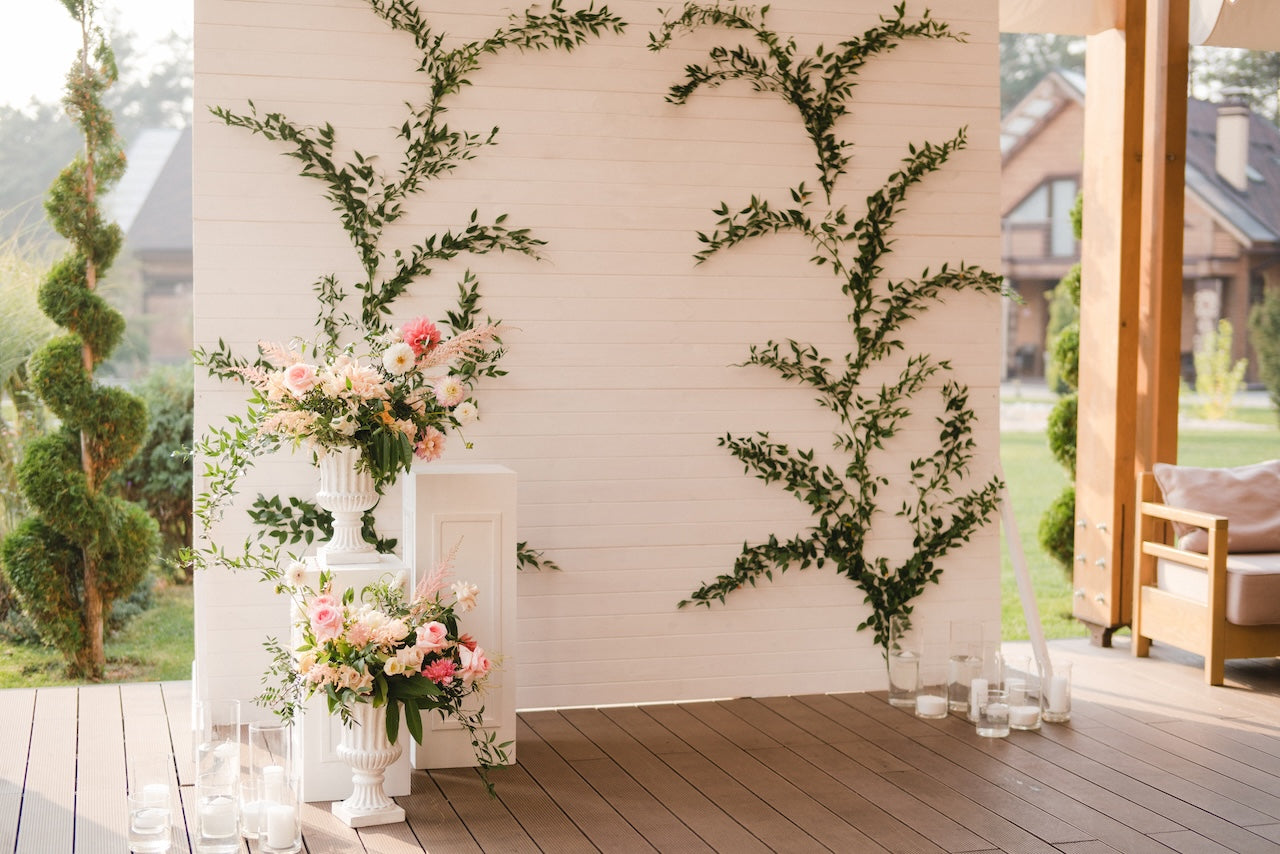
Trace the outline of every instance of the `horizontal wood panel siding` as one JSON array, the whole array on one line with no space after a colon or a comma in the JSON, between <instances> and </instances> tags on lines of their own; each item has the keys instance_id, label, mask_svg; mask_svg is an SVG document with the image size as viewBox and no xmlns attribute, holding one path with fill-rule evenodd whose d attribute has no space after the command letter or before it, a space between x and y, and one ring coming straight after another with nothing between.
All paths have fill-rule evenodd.
<instances>
[{"instance_id":1,"label":"horizontal wood panel siding","mask_svg":"<svg viewBox=\"0 0 1280 854\"><path fill-rule=\"evenodd\" d=\"M785 206L795 184L818 188L812 147L792 109L739 83L699 92L682 108L664 102L664 91L715 45L737 43L736 33L706 29L654 54L645 47L661 16L653 3L623 0L609 6L632 24L626 33L602 37L576 51L491 56L450 106L449 124L480 133L499 127L497 143L411 201L408 216L388 232L394 249L430 233L501 215L547 242L540 260L508 255L461 258L440 265L395 306L395 319L444 314L466 269L479 276L486 312L509 323L507 376L478 388L481 421L448 445L447 461L506 464L519 474L519 538L561 564L563 572L525 573L519 578L518 645L500 652L517 679L520 708L882 688L883 663L868 634L854 629L868 615L855 586L828 568L789 573L710 609L675 609L697 585L729 570L743 543L801 531L810 521L801 504L749 476L716 442L727 433L765 432L830 459L832 420L806 392L761 369L737 367L753 343L796 337L838 358L851 338L837 281L809 263L809 245L792 235L761 238L696 266L697 233L715 229L715 206L742 207L753 194ZM210 106L282 112L299 124L333 123L344 156L354 148L397 164L395 131L422 90L411 39L388 28L358 0L196 0L196 341L251 353L255 341L313 335L312 283L326 273L354 282L359 264L317 182L301 179L278 145L215 122ZM966 42L910 42L866 65L840 132L856 144L835 200L859 219L865 199L900 165L910 143L942 142L966 125L970 146L908 197L884 274L900 279L961 262L999 268L999 174L996 3L943 0L929 3L935 15L968 34ZM286 607L264 584L225 572L200 578L197 628L202 691L250 697L257 692L264 637L286 632ZM980 415L974 477L988 478L997 468L998 303L961 294L911 324L906 349L949 359ZM948 561L941 585L927 591L916 612L931 620L998 621L998 531L992 526ZM906 482L908 459L937 441L938 383L922 392L913 417L876 463L891 481L873 551L896 558L910 553L910 535L891 515ZM886 0L772 2L769 23L808 49L862 33L892 8ZM305 454L282 453L256 466L216 535L229 548L250 533L244 510L258 492L313 495L317 477ZM424 14L455 41L485 37L503 23L511 4L484 0L461 5L422 0ZM215 426L244 406L243 390L197 378L197 429ZM400 496L393 491L377 510L385 533L400 537ZM867 378L869 393L900 371L900 361Z\"/></svg>"}]
</instances>

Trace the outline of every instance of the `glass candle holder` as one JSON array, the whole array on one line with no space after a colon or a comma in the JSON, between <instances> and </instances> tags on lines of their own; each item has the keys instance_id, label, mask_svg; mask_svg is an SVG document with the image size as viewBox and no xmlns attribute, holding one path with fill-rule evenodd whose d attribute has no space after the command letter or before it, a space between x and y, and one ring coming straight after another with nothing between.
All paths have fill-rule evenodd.
<instances>
[{"instance_id":1,"label":"glass candle holder","mask_svg":"<svg viewBox=\"0 0 1280 854\"><path fill-rule=\"evenodd\" d=\"M239 810L237 786L222 783L210 774L196 778L196 813L192 836L193 850L198 854L234 854L241 851L243 843L240 838Z\"/></svg>"},{"instance_id":2,"label":"glass candle holder","mask_svg":"<svg viewBox=\"0 0 1280 854\"><path fill-rule=\"evenodd\" d=\"M979 698L977 718L975 722L977 735L987 737L1007 737L1010 731L1009 722L1009 705L1007 692L999 689L988 689L984 698Z\"/></svg>"},{"instance_id":3,"label":"glass candle holder","mask_svg":"<svg viewBox=\"0 0 1280 854\"><path fill-rule=\"evenodd\" d=\"M1004 687L1008 695L1010 728L1018 730L1038 730L1041 724L1042 704L1041 683L1038 670L1033 660L1028 657L1012 657L1006 661Z\"/></svg>"},{"instance_id":4,"label":"glass candle holder","mask_svg":"<svg viewBox=\"0 0 1280 854\"><path fill-rule=\"evenodd\" d=\"M886 652L888 675L888 701L895 707L915 709L920 677L920 638L911 625L910 618L903 616L892 616L890 620L888 645Z\"/></svg>"},{"instance_id":5,"label":"glass candle holder","mask_svg":"<svg viewBox=\"0 0 1280 854\"><path fill-rule=\"evenodd\" d=\"M137 854L163 854L173 848L172 820L175 801L172 782L175 767L173 755L169 752L142 755L130 760L127 782L128 834L128 850Z\"/></svg>"},{"instance_id":6,"label":"glass candle holder","mask_svg":"<svg viewBox=\"0 0 1280 854\"><path fill-rule=\"evenodd\" d=\"M262 854L292 854L301 850L302 846L298 780L293 759L293 729L290 724L277 721L249 723L248 740L248 772L242 784L242 833L248 838L257 839Z\"/></svg>"},{"instance_id":7,"label":"glass candle holder","mask_svg":"<svg viewBox=\"0 0 1280 854\"><path fill-rule=\"evenodd\" d=\"M921 640L920 649L920 675L915 704L915 712L918 717L929 719L940 719L947 716L949 709L948 690L949 648L950 625L946 622L934 622L922 627L918 634Z\"/></svg>"},{"instance_id":8,"label":"glass candle holder","mask_svg":"<svg viewBox=\"0 0 1280 854\"><path fill-rule=\"evenodd\" d=\"M970 690L973 680L983 677L983 659L982 624L974 622L953 621L950 626L947 679L949 709L958 712L967 712L970 705Z\"/></svg>"},{"instance_id":9,"label":"glass candle holder","mask_svg":"<svg viewBox=\"0 0 1280 854\"><path fill-rule=\"evenodd\" d=\"M1052 723L1062 723L1070 720L1071 712L1072 667L1069 661L1051 661L1044 682L1044 703L1043 720Z\"/></svg>"}]
</instances>

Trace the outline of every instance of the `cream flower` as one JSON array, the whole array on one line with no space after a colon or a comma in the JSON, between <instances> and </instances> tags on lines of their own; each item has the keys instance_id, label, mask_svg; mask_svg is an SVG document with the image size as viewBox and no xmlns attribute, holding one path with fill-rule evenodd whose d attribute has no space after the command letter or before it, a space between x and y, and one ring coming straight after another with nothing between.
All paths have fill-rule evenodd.
<instances>
[{"instance_id":1,"label":"cream flower","mask_svg":"<svg viewBox=\"0 0 1280 854\"><path fill-rule=\"evenodd\" d=\"M285 577L289 585L295 588L300 587L303 583L306 566L302 562L294 560L286 567Z\"/></svg>"},{"instance_id":2,"label":"cream flower","mask_svg":"<svg viewBox=\"0 0 1280 854\"><path fill-rule=\"evenodd\" d=\"M466 389L462 382L452 375L441 378L432 386L437 399L441 406L450 407L458 406L465 398Z\"/></svg>"},{"instance_id":3,"label":"cream flower","mask_svg":"<svg viewBox=\"0 0 1280 854\"><path fill-rule=\"evenodd\" d=\"M414 368L416 356L411 346L403 341L399 341L389 346L384 352L382 359L383 365L387 372L395 376L401 376Z\"/></svg>"},{"instance_id":4,"label":"cream flower","mask_svg":"<svg viewBox=\"0 0 1280 854\"><path fill-rule=\"evenodd\" d=\"M477 406L472 402L467 400L458 404L453 411L453 415L461 425L466 425L477 421L479 416Z\"/></svg>"},{"instance_id":5,"label":"cream flower","mask_svg":"<svg viewBox=\"0 0 1280 854\"><path fill-rule=\"evenodd\" d=\"M452 584L452 589L456 598L456 603L455 607L458 612L463 613L469 612L475 608L477 603L478 588L476 585L463 581L459 581Z\"/></svg>"}]
</instances>

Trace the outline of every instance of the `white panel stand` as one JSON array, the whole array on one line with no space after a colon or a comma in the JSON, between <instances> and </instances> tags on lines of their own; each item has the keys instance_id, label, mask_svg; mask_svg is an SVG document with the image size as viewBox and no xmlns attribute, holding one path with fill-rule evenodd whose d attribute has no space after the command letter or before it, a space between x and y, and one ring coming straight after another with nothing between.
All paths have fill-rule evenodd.
<instances>
[{"instance_id":1,"label":"white panel stand","mask_svg":"<svg viewBox=\"0 0 1280 854\"><path fill-rule=\"evenodd\" d=\"M295 754L301 757L301 799L306 802L343 800L353 793L352 769L338 757L337 750L341 734L341 718L328 712L326 696L317 693L295 718ZM346 588L360 589L388 574L392 575L407 570L405 563L396 555L376 555L378 562L327 567L332 576L334 594L340 596ZM405 747L401 757L387 769L384 784L387 795L396 797L410 794L410 751L407 747L413 743L402 720L397 743ZM320 570L325 568L316 557L305 558L306 570L303 583L313 589L318 589ZM300 615L292 614L291 625ZM292 642L295 648L299 639L295 637Z\"/></svg>"},{"instance_id":2,"label":"white panel stand","mask_svg":"<svg viewBox=\"0 0 1280 854\"><path fill-rule=\"evenodd\" d=\"M499 465L430 464L413 470L404 482L404 557L413 571L413 583L436 567L440 560L460 541L451 579L473 583L479 588L478 608L460 617L460 631L472 634L496 663L480 702L484 707L484 730L497 733L497 743L511 742L507 757L514 762L516 729L514 661L509 652L515 648L516 584L516 474ZM444 721L438 713L424 716L423 745L410 744L412 768L420 769L475 766L474 752L466 731L451 719Z\"/></svg>"}]
</instances>

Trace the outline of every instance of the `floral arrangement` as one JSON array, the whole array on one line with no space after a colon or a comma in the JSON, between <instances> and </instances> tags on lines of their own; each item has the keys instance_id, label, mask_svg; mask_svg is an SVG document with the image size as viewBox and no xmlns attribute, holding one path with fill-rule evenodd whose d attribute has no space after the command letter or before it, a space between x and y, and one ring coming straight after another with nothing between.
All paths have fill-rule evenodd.
<instances>
[{"instance_id":1,"label":"floral arrangement","mask_svg":"<svg viewBox=\"0 0 1280 854\"><path fill-rule=\"evenodd\" d=\"M498 340L498 324L480 324L444 341L438 326L423 316L372 340L373 353L357 354L352 346L337 352L297 342L290 348L262 341L258 349L273 371L259 365L241 367L237 371L256 391L250 405L250 420L264 437L323 450L354 446L361 451L361 466L369 470L377 484L390 483L416 459L431 461L443 454L446 431L474 421L479 415L466 381L474 373L450 370L454 364L492 357L487 347Z\"/></svg>"},{"instance_id":2,"label":"floral arrangement","mask_svg":"<svg viewBox=\"0 0 1280 854\"><path fill-rule=\"evenodd\" d=\"M258 697L259 702L290 718L300 704L320 692L326 695L329 711L350 720L351 707L358 702L387 707L386 731L390 742L396 742L402 716L414 741L422 743L422 713L435 711L458 720L469 732L482 769L506 763L506 744L495 744L496 735L480 733L483 709L463 709L467 699L482 692L493 666L490 657L472 636L459 632L459 616L474 609L478 593L476 586L462 580L446 586L456 546L449 556L406 597L403 572L382 579L361 589L334 593L331 574L321 573L317 591L303 585L304 563L291 564L279 589L291 593L298 613L292 649L285 649L274 639L267 643L275 658L263 681L280 680Z\"/></svg>"}]
</instances>

